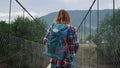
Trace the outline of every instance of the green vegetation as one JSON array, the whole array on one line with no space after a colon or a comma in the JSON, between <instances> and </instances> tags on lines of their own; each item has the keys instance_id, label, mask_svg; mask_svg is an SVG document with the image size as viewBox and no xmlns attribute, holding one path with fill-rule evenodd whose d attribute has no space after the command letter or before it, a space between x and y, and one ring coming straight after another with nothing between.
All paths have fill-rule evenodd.
<instances>
[{"instance_id":1,"label":"green vegetation","mask_svg":"<svg viewBox=\"0 0 120 68\"><path fill-rule=\"evenodd\" d=\"M8 23L4 21L0 21L0 68L39 68L45 68L46 64L50 63L48 62L49 60L43 55L42 54L44 48L43 47L41 43L42 43L42 40L46 32L47 24L46 22L38 18L35 18L35 20L32 20L28 18L17 17L16 19L9 24ZM77 68L81 67L78 65L85 65L96 66L97 60L99 65L110 65L114 66L115 64L117 65L120 61L120 39L120 10L117 10L115 14L115 23L113 23L113 16L107 15L104 19L100 19L102 20L100 26L99 31L100 32L93 36L84 35L85 36L85 40L91 40L95 43L89 44L88 42L86 45L84 41L83 41L77 54L76 55L76 64ZM86 31L87 33L89 30L89 28L87 28ZM80 35L83 39L83 34L82 37L79 32L79 37ZM51 17L46 19L49 19L53 17L51 16L49 16ZM54 22L49 21L50 23L47 25ZM72 22L77 22L76 19L74 21ZM105 14L103 14L102 18ZM79 24L73 23L77 25ZM93 15L96 14L95 12ZM76 17L73 16L75 19ZM72 13L71 11L70 13ZM76 11L75 13L77 13ZM74 15L76 16L76 14ZM51 20L53 21L53 19ZM94 26L96 26L95 24ZM102 68L101 66L100 68ZM105 68L107 68L106 66Z\"/></svg>"},{"instance_id":2,"label":"green vegetation","mask_svg":"<svg viewBox=\"0 0 120 68\"><path fill-rule=\"evenodd\" d=\"M18 17L17 20L16 18L14 22L12 22L11 27L11 35L22 38L33 41L42 43L42 40L45 34L46 30L45 31L46 27L46 23L38 18L37 18L34 20L30 20L29 18L25 18L23 19L22 17Z\"/></svg>"},{"instance_id":3,"label":"green vegetation","mask_svg":"<svg viewBox=\"0 0 120 68\"><path fill-rule=\"evenodd\" d=\"M97 64L99 68L120 68L120 59L119 61L120 57L120 22L119 24L120 20L120 9L118 9L115 13L115 18L112 17L114 16L110 15L106 15L106 16L100 23L99 32L97 34L93 34L90 36L89 34L86 38L86 35L84 35L80 35L80 38L81 36L83 40L84 38L84 36L85 36L85 41L88 40L86 41L92 40L93 42L89 43L91 42L87 43L82 41L80 41L81 43L78 53L76 55L77 61L76 59L76 64L77 68L81 67L82 68L86 68L90 66L92 67L90 68L97 68ZM114 19L114 23L113 20L113 18Z\"/></svg>"},{"instance_id":4,"label":"green vegetation","mask_svg":"<svg viewBox=\"0 0 120 68\"><path fill-rule=\"evenodd\" d=\"M120 62L120 60L117 59L120 59L120 22L119 24L120 20L120 9L118 9L115 14L115 18L112 17L114 16L111 16L107 15L103 21L102 20L100 26L99 31L98 35L97 33L93 40L97 45L97 48L96 48L99 59L99 63L104 64L116 64Z\"/></svg>"},{"instance_id":5,"label":"green vegetation","mask_svg":"<svg viewBox=\"0 0 120 68\"><path fill-rule=\"evenodd\" d=\"M40 62L44 60L44 56L42 54L41 56L43 49L42 40L46 32L46 25L45 21L42 20L38 18L35 18L35 20L31 20L28 18L17 17L14 21L11 22L11 24L9 24L4 21L0 21L0 68L6 68L4 67L11 68L40 68L38 67L44 68L42 64L39 63L42 63ZM45 66L45 64L43 61L44 66Z\"/></svg>"}]
</instances>

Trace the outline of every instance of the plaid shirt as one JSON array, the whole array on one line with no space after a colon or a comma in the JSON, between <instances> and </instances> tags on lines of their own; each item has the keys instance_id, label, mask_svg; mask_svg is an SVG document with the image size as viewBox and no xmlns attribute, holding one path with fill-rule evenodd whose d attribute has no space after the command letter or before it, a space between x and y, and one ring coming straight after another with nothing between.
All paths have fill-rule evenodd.
<instances>
[{"instance_id":1,"label":"plaid shirt","mask_svg":"<svg viewBox=\"0 0 120 68\"><path fill-rule=\"evenodd\" d=\"M58 60L56 60L52 58L51 58L50 62L59 66L63 64L64 62L62 61L71 62L74 60L74 56L76 53L79 47L79 41L77 37L77 32L75 28L70 25L68 25L68 35L67 33L68 37L67 35L67 41L69 46L70 54L73 56L67 57L67 53L66 52L66 56L65 60L58 62L56 61ZM47 41L49 36L50 36L50 30L51 26L47 31L47 32L43 40L43 44L46 44ZM70 64L67 65L70 66Z\"/></svg>"}]
</instances>

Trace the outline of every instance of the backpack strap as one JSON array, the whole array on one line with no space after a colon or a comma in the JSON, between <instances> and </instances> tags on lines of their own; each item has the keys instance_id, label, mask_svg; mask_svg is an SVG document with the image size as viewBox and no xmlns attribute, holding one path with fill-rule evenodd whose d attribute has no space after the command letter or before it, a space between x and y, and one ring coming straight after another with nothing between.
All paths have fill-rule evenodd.
<instances>
[{"instance_id":1,"label":"backpack strap","mask_svg":"<svg viewBox=\"0 0 120 68\"><path fill-rule=\"evenodd\" d=\"M67 40L68 39L64 38L65 47L67 50L67 54L70 54L69 46L67 42ZM60 54L62 51L63 49L64 51L64 46L61 50L56 53L56 54Z\"/></svg>"},{"instance_id":2,"label":"backpack strap","mask_svg":"<svg viewBox=\"0 0 120 68\"><path fill-rule=\"evenodd\" d=\"M67 54L70 54L69 46L67 42L67 40L68 39L64 38L65 46L67 49Z\"/></svg>"}]
</instances>

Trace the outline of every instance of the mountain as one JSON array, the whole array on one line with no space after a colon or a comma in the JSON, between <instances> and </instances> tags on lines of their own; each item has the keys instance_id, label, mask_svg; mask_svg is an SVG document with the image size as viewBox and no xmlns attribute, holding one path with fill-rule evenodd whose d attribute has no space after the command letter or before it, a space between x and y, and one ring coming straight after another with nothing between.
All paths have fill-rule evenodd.
<instances>
[{"instance_id":1,"label":"mountain","mask_svg":"<svg viewBox=\"0 0 120 68\"><path fill-rule=\"evenodd\" d=\"M85 16L88 10L71 10L67 11L69 12L71 20L71 24L76 27L78 27ZM91 10L91 18L92 26L91 24L92 30L93 34L96 30L97 24L97 10ZM55 12L51 13L47 15L40 17L40 18L45 20L48 25L48 26L52 24L55 17L57 13L58 12ZM100 10L99 13L99 21L103 20L106 15L112 15L113 11L112 9L103 9L105 10ZM88 14L88 16L86 18L86 24L85 28L86 26L86 31L89 31L90 27L89 28L90 20L90 14Z\"/></svg>"}]
</instances>

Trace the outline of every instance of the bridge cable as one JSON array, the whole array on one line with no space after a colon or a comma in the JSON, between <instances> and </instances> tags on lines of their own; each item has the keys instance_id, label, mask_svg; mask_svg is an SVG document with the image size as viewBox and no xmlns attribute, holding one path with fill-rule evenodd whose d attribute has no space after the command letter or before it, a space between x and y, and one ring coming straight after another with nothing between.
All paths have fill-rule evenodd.
<instances>
[{"instance_id":1,"label":"bridge cable","mask_svg":"<svg viewBox=\"0 0 120 68\"><path fill-rule=\"evenodd\" d=\"M97 0L94 0L88 11L84 17L82 21L78 27L77 30L78 32L78 30L83 23L89 13L96 1Z\"/></svg>"},{"instance_id":2,"label":"bridge cable","mask_svg":"<svg viewBox=\"0 0 120 68\"><path fill-rule=\"evenodd\" d=\"M97 0L97 34L99 34L99 0ZM98 58L98 53L97 56L97 68L99 68L98 61L99 63Z\"/></svg>"},{"instance_id":3,"label":"bridge cable","mask_svg":"<svg viewBox=\"0 0 120 68\"><path fill-rule=\"evenodd\" d=\"M29 12L18 0L15 1L28 13L31 17L31 18L35 19Z\"/></svg>"}]
</instances>

